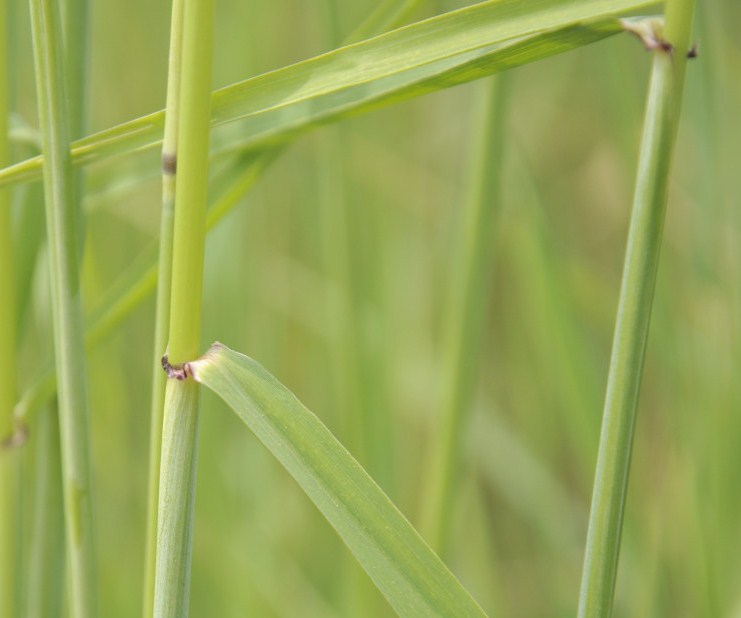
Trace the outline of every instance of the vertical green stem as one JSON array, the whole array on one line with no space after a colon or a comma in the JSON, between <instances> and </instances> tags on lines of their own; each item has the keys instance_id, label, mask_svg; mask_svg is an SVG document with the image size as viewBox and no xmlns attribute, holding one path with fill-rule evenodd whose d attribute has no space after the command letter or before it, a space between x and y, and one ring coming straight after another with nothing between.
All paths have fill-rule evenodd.
<instances>
[{"instance_id":1,"label":"vertical green stem","mask_svg":"<svg viewBox=\"0 0 741 618\"><path fill-rule=\"evenodd\" d=\"M445 334L445 382L442 397L442 412L429 463L422 517L422 531L432 548L445 555L451 517L454 507L456 476L460 463L461 434L470 407L478 369L484 312L488 302L489 293L488 276L492 253L492 227L500 192L502 136L504 113L504 90L501 77L488 83L482 101L482 120L476 131L480 137L475 145L472 187L474 188L462 216L462 227L451 278L451 298L446 317Z\"/></svg>"},{"instance_id":2,"label":"vertical green stem","mask_svg":"<svg viewBox=\"0 0 741 618\"><path fill-rule=\"evenodd\" d=\"M67 104L64 76L61 33L58 3L53 0L31 0L31 12L39 112L44 158L44 179L47 225L47 235L52 283L52 304L59 403L65 515L71 614L77 618L83 618L96 615L95 567L86 372L84 352L76 229L77 216L73 191L74 174L71 164Z\"/></svg>"},{"instance_id":3,"label":"vertical green stem","mask_svg":"<svg viewBox=\"0 0 741 618\"><path fill-rule=\"evenodd\" d=\"M177 142L178 146L173 247L169 342L168 349L170 362L177 366L196 358L199 352L207 195L213 22L213 0L193 0L184 6L182 38L182 71L180 89L180 114ZM189 589L199 407L199 389L193 380L170 378L167 383L162 442L154 603L154 615L158 618L187 616Z\"/></svg>"},{"instance_id":4,"label":"vertical green stem","mask_svg":"<svg viewBox=\"0 0 741 618\"><path fill-rule=\"evenodd\" d=\"M61 7L63 26L63 44L65 56L64 64L67 102L69 139L74 140L84 137L86 128L87 108L86 87L87 79L89 31L89 0L61 0ZM81 206L84 189L84 168L80 167L74 169L73 197L78 203L75 209L79 251L82 255L85 236L85 221Z\"/></svg>"},{"instance_id":5,"label":"vertical green stem","mask_svg":"<svg viewBox=\"0 0 741 618\"><path fill-rule=\"evenodd\" d=\"M14 431L13 414L16 392L15 365L16 361L15 330L16 326L14 293L15 287L11 246L11 218L9 192L8 188L0 190L0 616L16 617L16 579L17 567L15 547L17 525L16 472L19 454L10 445ZM9 107L8 25L6 21L8 10L5 0L0 0L0 168L9 165L8 125Z\"/></svg>"},{"instance_id":6,"label":"vertical green stem","mask_svg":"<svg viewBox=\"0 0 741 618\"><path fill-rule=\"evenodd\" d=\"M174 227L169 345L170 362L177 365L198 357L201 328L201 305L208 183L208 164L211 91L212 25L213 21L212 0L194 0L185 6L183 27L182 62L184 68L181 78L180 105L180 120L178 134L178 172L176 180L176 208Z\"/></svg>"},{"instance_id":7,"label":"vertical green stem","mask_svg":"<svg viewBox=\"0 0 741 618\"><path fill-rule=\"evenodd\" d=\"M83 137L85 133L86 106L86 79L88 63L89 0L62 0L62 8L64 31L65 68L69 115L68 122L70 138L74 140Z\"/></svg>"},{"instance_id":8,"label":"vertical green stem","mask_svg":"<svg viewBox=\"0 0 741 618\"><path fill-rule=\"evenodd\" d=\"M193 520L196 474L196 450L198 433L199 387L193 380L181 381L170 379L167 383L162 445L156 566L153 613L156 618L185 618L188 614Z\"/></svg>"},{"instance_id":9,"label":"vertical green stem","mask_svg":"<svg viewBox=\"0 0 741 618\"><path fill-rule=\"evenodd\" d=\"M33 432L34 474L31 480L33 491L33 513L31 523L31 542L29 547L28 578L25 590L24 618L42 618L62 615L62 589L64 566L64 523L60 515L63 509L62 484L60 465L60 439L58 414L54 407L50 406L40 411Z\"/></svg>"},{"instance_id":10,"label":"vertical green stem","mask_svg":"<svg viewBox=\"0 0 741 618\"><path fill-rule=\"evenodd\" d=\"M15 330L16 322L14 298L15 294L14 274L13 272L10 197L8 188L1 188L0 193L0 440L5 438L13 432L12 409L15 402ZM8 135L9 97L7 24L5 20L8 11L5 0L0 0L0 166L5 167L10 162Z\"/></svg>"},{"instance_id":11,"label":"vertical green stem","mask_svg":"<svg viewBox=\"0 0 741 618\"><path fill-rule=\"evenodd\" d=\"M183 0L173 0L172 10L167 95L162 157L162 207L160 225L160 234L152 383L148 493L147 528L143 609L143 617L152 616L154 597L154 580L156 561L157 517L163 417L165 397L166 377L162 371L160 360L167 346L170 315L170 299L172 280L173 226L177 161L177 135L179 120L179 105L182 44L182 24L184 4Z\"/></svg>"},{"instance_id":12,"label":"vertical green stem","mask_svg":"<svg viewBox=\"0 0 741 618\"><path fill-rule=\"evenodd\" d=\"M615 329L586 546L578 615L582 618L607 617L611 615L637 406L665 215L670 164L677 131L694 1L690 0L671 0L667 3L665 34L653 30L652 39L669 43L671 47L660 46L654 50L654 55L638 167L636 186Z\"/></svg>"}]
</instances>

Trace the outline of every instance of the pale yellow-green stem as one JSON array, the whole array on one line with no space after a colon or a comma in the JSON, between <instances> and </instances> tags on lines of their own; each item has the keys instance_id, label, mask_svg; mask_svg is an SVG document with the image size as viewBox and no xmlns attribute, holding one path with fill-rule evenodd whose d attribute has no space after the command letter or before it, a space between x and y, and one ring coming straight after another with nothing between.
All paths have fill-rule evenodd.
<instances>
[{"instance_id":1,"label":"pale yellow-green stem","mask_svg":"<svg viewBox=\"0 0 741 618\"><path fill-rule=\"evenodd\" d=\"M59 5L55 0L31 0L31 16L39 115L45 164L43 171L46 209L47 240L51 275L51 294L60 424L63 477L64 513L66 531L70 613L76 618L88 618L97 615L96 568L93 529L92 496L86 366L84 351L78 252L77 203L74 197L74 173L71 162L66 89Z\"/></svg>"},{"instance_id":2,"label":"pale yellow-green stem","mask_svg":"<svg viewBox=\"0 0 741 618\"><path fill-rule=\"evenodd\" d=\"M636 415L666 208L671 160L677 133L694 4L694 0L669 0L666 9L666 25L662 32L661 24L654 20L626 24L627 29L638 35L653 54L652 68L639 159L634 199L612 350L584 561L578 614L580 618L609 618L612 609Z\"/></svg>"},{"instance_id":3,"label":"pale yellow-green stem","mask_svg":"<svg viewBox=\"0 0 741 618\"><path fill-rule=\"evenodd\" d=\"M18 524L18 490L17 479L19 459L18 449L13 446L15 431L13 412L16 394L15 291L11 235L10 188L0 189L0 615L14 618L18 615L17 610L19 565L17 552ZM0 0L0 168L7 166L10 161L8 139L9 93L7 24L6 19L8 11L5 0Z\"/></svg>"},{"instance_id":4,"label":"pale yellow-green stem","mask_svg":"<svg viewBox=\"0 0 741 618\"><path fill-rule=\"evenodd\" d=\"M145 559L143 614L144 618L152 616L154 605L154 577L156 565L157 519L163 416L165 399L166 377L161 368L160 360L167 346L170 317L170 299L172 280L173 227L177 162L177 142L179 121L181 57L182 49L182 28L184 0L173 0L172 10L166 110L162 154L162 206L160 224L157 297L156 306L154 346L152 361L152 392L150 410L150 436L146 552Z\"/></svg>"},{"instance_id":5,"label":"pale yellow-green stem","mask_svg":"<svg viewBox=\"0 0 741 618\"><path fill-rule=\"evenodd\" d=\"M180 80L176 181L169 339L168 349L170 362L177 366L198 357L201 327L202 289L208 183L213 22L213 0L194 0L184 5L182 36L182 70ZM180 618L187 616L188 608L199 408L199 389L183 367L180 373L167 381L162 442L158 509L157 548L154 591L154 617L159 618Z\"/></svg>"}]
</instances>

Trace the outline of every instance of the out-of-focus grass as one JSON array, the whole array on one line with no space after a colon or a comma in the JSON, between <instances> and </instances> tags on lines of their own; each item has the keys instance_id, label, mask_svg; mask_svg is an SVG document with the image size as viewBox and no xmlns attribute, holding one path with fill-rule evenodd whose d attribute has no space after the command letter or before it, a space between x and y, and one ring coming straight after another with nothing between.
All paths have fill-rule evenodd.
<instances>
[{"instance_id":1,"label":"out-of-focus grass","mask_svg":"<svg viewBox=\"0 0 741 618\"><path fill-rule=\"evenodd\" d=\"M574 615L583 542L650 57L633 38L622 36L516 71L511 77L502 205L493 235L492 304L487 314L482 363L472 416L505 431L492 436L492 450L503 434L532 465L489 467L498 459L475 441L467 448L454 525L452 567L485 607L508 616ZM340 434L343 415L357 414L355 409L339 410L333 386L338 329L326 307L329 297L341 311L356 311L359 289L365 337L385 351L388 407L397 446L392 477L394 499L409 517L415 514L424 457L440 406L433 396L442 377L442 311L454 227L465 190L475 87L466 86L342 123L342 211L360 221L353 244L357 272L373 272L375 283L353 280L354 290L327 268L319 217L329 217L324 152L333 130L321 130L295 143L208 239L203 344L217 338L256 357ZM733 0L698 4L697 34L701 56L690 64L638 421L616 600L616 616L731 616L741 608L737 521L741 384L741 228L739 160L741 47L735 32L741 10ZM192 615L343 616L342 546L299 489L232 416L215 412L223 404L204 396L193 557ZM89 358L102 616L136 616L144 552L149 365L153 304L147 303ZM92 15L90 130L97 130L163 107L169 9L163 3L98 1ZM216 14L215 88L329 48L320 11L305 1L220 2ZM150 246L157 232L159 186L151 182L96 203L88 219L83 279L86 305L93 308L128 264ZM35 124L30 45L17 34L17 110ZM22 341L21 388L34 378L44 327L27 319ZM339 34L349 33L375 3L357 0L336 4ZM36 267L30 313L42 317L48 302L44 259ZM534 469L548 471L540 503L528 498ZM87 186L96 188L119 161L89 169ZM18 32L28 31L27 14L17 11Z\"/></svg>"}]
</instances>

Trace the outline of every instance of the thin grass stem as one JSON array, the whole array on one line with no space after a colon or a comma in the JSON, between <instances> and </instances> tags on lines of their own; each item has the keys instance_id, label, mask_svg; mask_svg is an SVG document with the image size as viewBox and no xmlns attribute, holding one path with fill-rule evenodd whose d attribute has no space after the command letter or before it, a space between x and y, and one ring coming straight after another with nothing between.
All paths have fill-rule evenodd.
<instances>
[{"instance_id":1,"label":"thin grass stem","mask_svg":"<svg viewBox=\"0 0 741 618\"><path fill-rule=\"evenodd\" d=\"M86 131L87 107L86 87L89 56L88 52L89 40L89 0L63 0L61 4L64 33L65 66L66 88L68 100L68 123L70 139L75 140L84 136Z\"/></svg>"},{"instance_id":2,"label":"thin grass stem","mask_svg":"<svg viewBox=\"0 0 741 618\"><path fill-rule=\"evenodd\" d=\"M193 515L195 499L196 461L195 453L198 435L199 387L193 380L181 381L170 379L167 383L161 459L162 463L159 490L159 509L153 615L157 618L182 618L188 615L192 543Z\"/></svg>"},{"instance_id":3,"label":"thin grass stem","mask_svg":"<svg viewBox=\"0 0 741 618\"><path fill-rule=\"evenodd\" d=\"M162 206L160 223L159 256L157 272L158 278L155 323L151 406L147 523L143 612L144 617L152 616L154 605L154 580L156 565L158 496L159 491L160 459L165 393L167 379L162 370L160 360L167 346L170 317L170 299L172 279L173 223L174 217L178 127L179 123L181 57L182 51L183 0L173 0L172 11L167 93L162 158Z\"/></svg>"},{"instance_id":4,"label":"thin grass stem","mask_svg":"<svg viewBox=\"0 0 741 618\"><path fill-rule=\"evenodd\" d=\"M77 220L73 191L74 173L71 163L67 103L64 74L60 20L58 4L51 0L31 0L31 15L40 125L45 160L44 179L50 270L52 278L52 307L60 418L64 506L68 563L70 613L77 618L95 617L97 610L96 572L94 550L91 479L86 372L84 351L78 258Z\"/></svg>"},{"instance_id":5,"label":"thin grass stem","mask_svg":"<svg viewBox=\"0 0 741 618\"><path fill-rule=\"evenodd\" d=\"M28 566L28 577L25 587L23 614L24 618L42 618L62 615L62 591L64 578L59 575L64 572L64 522L59 515L63 508L59 421L57 410L50 406L40 411L33 437L34 474L31 478L33 499Z\"/></svg>"},{"instance_id":6,"label":"thin grass stem","mask_svg":"<svg viewBox=\"0 0 741 618\"><path fill-rule=\"evenodd\" d=\"M456 477L460 466L462 434L471 404L478 371L485 308L488 303L490 290L488 274L492 255L492 227L500 196L505 88L501 77L485 85L480 125L476 130L479 137L476 142L471 186L473 190L462 213L461 230L451 275L451 293L445 328L445 384L441 399L443 407L429 462L422 516L422 530L431 547L443 555L447 554L447 542L455 500Z\"/></svg>"},{"instance_id":7,"label":"thin grass stem","mask_svg":"<svg viewBox=\"0 0 741 618\"><path fill-rule=\"evenodd\" d=\"M18 451L11 446L15 432L13 409L16 392L16 333L15 282L12 252L10 194L9 189L0 189L0 616L16 617L17 613L17 561L16 544L18 519L17 484ZM0 2L0 167L5 167L9 162L8 124L9 104L8 25L6 21L8 10L5 0Z\"/></svg>"},{"instance_id":8,"label":"thin grass stem","mask_svg":"<svg viewBox=\"0 0 741 618\"><path fill-rule=\"evenodd\" d=\"M198 357L201 327L202 292L208 187L208 157L209 151L213 22L213 0L195 0L184 7L182 37L182 71L180 85L180 112L177 139L177 164L179 171L176 177L170 320L168 354L173 365L178 366ZM158 618L179 618L187 615L188 607L199 409L199 388L195 381L170 378L167 383L163 428L154 602L154 615Z\"/></svg>"},{"instance_id":9,"label":"thin grass stem","mask_svg":"<svg viewBox=\"0 0 741 618\"><path fill-rule=\"evenodd\" d=\"M648 46L655 46L638 166L637 177L612 350L585 553L578 615L582 618L611 616L618 562L623 518L637 408L665 216L670 166L677 132L694 2L690 0L670 0L667 5L664 34L654 22L644 22L646 29L639 32Z\"/></svg>"}]
</instances>

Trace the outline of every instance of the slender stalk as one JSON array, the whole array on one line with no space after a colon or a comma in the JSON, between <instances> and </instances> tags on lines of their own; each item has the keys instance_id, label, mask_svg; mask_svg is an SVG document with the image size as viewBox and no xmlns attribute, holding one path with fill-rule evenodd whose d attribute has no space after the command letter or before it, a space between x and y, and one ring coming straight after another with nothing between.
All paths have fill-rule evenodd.
<instances>
[{"instance_id":1,"label":"slender stalk","mask_svg":"<svg viewBox=\"0 0 741 618\"><path fill-rule=\"evenodd\" d=\"M89 28L89 0L61 0L61 8L63 28L63 44L65 55L65 80L66 84L69 138L73 141L84 137L86 130L87 107L86 90L88 60ZM85 222L81 206L84 189L85 169L77 166L74 170L73 194L79 205L75 208L79 250L82 255L85 236Z\"/></svg>"},{"instance_id":2,"label":"slender stalk","mask_svg":"<svg viewBox=\"0 0 741 618\"><path fill-rule=\"evenodd\" d=\"M69 132L72 139L79 139L85 135L86 103L86 79L88 63L89 23L89 0L63 0L61 5L64 28L64 38L65 62L69 118Z\"/></svg>"},{"instance_id":3,"label":"slender stalk","mask_svg":"<svg viewBox=\"0 0 741 618\"><path fill-rule=\"evenodd\" d=\"M169 344L169 358L176 366L198 357L201 324L202 287L207 204L213 14L213 0L195 0L184 6L182 38L182 71L180 89L180 113L178 133L178 173L176 178ZM187 616L188 606L199 406L199 388L192 380L168 379L164 410L154 602L154 615L159 618Z\"/></svg>"},{"instance_id":4,"label":"slender stalk","mask_svg":"<svg viewBox=\"0 0 741 618\"><path fill-rule=\"evenodd\" d=\"M64 76L59 9L57 2L50 0L31 0L31 10L36 78L44 158L44 179L50 271L52 276L52 306L60 418L64 504L68 562L70 612L77 618L83 618L96 615L96 596L90 458L86 374L78 265L75 203L73 193L74 172L71 165L67 105Z\"/></svg>"},{"instance_id":5,"label":"slender stalk","mask_svg":"<svg viewBox=\"0 0 741 618\"><path fill-rule=\"evenodd\" d=\"M12 413L16 389L15 384L15 287L13 267L11 224L10 189L0 189L0 439L4 439L13 432ZM6 166L10 160L8 137L9 97L7 24L5 20L8 13L5 0L0 0L0 166Z\"/></svg>"},{"instance_id":6,"label":"slender stalk","mask_svg":"<svg viewBox=\"0 0 741 618\"><path fill-rule=\"evenodd\" d=\"M445 556L454 500L457 474L460 463L462 432L468 415L478 371L484 311L489 297L488 275L493 245L491 241L492 228L500 192L502 136L504 113L504 88L500 78L486 84L482 104L481 124L477 128L478 139L475 148L474 176L471 185L474 189L462 214L462 227L452 274L452 288L445 326L445 382L442 397L443 408L429 463L422 517L422 531L433 549Z\"/></svg>"},{"instance_id":7,"label":"slender stalk","mask_svg":"<svg viewBox=\"0 0 741 618\"><path fill-rule=\"evenodd\" d=\"M151 616L154 608L154 578L156 563L157 529L157 517L163 417L165 399L166 377L162 371L160 360L167 346L170 312L170 299L172 274L173 227L177 162L177 135L179 120L179 106L182 42L183 0L174 0L172 6L170 45L165 121L162 154L162 206L160 228L158 274L153 361L150 436L147 524L143 610L143 617Z\"/></svg>"},{"instance_id":8,"label":"slender stalk","mask_svg":"<svg viewBox=\"0 0 741 618\"><path fill-rule=\"evenodd\" d=\"M666 11L666 24L663 35L653 24L643 34L644 42L655 47L638 167L637 179L614 336L586 546L578 615L582 618L611 616L619 552L624 508L638 400L666 207L669 172L678 124L694 0L669 0Z\"/></svg>"},{"instance_id":9,"label":"slender stalk","mask_svg":"<svg viewBox=\"0 0 741 618\"><path fill-rule=\"evenodd\" d=\"M167 386L166 393L161 462L162 460L159 494L159 509L153 615L159 618L181 618L188 615L193 520L196 474L196 448L198 435L199 387L193 380L181 381L170 379Z\"/></svg>"},{"instance_id":10,"label":"slender stalk","mask_svg":"<svg viewBox=\"0 0 741 618\"><path fill-rule=\"evenodd\" d=\"M210 112L211 98L210 93L212 46L212 0L195 0L185 6L183 28L182 59L184 70L181 77L180 118L178 137L178 159L179 173L176 180L176 211L174 229L169 346L170 363L179 364L194 359L199 353L201 318L201 304L208 182Z\"/></svg>"},{"instance_id":11,"label":"slender stalk","mask_svg":"<svg viewBox=\"0 0 741 618\"><path fill-rule=\"evenodd\" d=\"M18 452L11 445L15 427L13 420L13 409L16 392L16 378L15 371L16 353L15 330L16 326L15 295L15 285L12 255L10 198L8 189L0 189L0 615L11 617L17 616L17 577L16 544L18 519L17 514L17 487L16 483L18 460ZM6 21L8 10L5 0L0 0L0 168L9 164L8 124L9 108L8 43L8 25Z\"/></svg>"},{"instance_id":12,"label":"slender stalk","mask_svg":"<svg viewBox=\"0 0 741 618\"><path fill-rule=\"evenodd\" d=\"M64 526L59 514L63 509L60 449L59 418L56 409L49 407L40 412L33 436L34 474L32 478L33 496L33 513L31 523L31 541L29 549L28 579L25 588L25 600L23 614L24 618L44 618L48 616L59 616L62 612L62 588L64 565Z\"/></svg>"}]
</instances>

